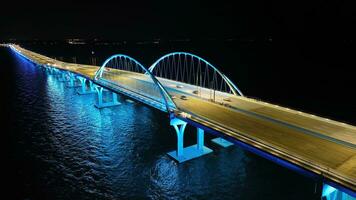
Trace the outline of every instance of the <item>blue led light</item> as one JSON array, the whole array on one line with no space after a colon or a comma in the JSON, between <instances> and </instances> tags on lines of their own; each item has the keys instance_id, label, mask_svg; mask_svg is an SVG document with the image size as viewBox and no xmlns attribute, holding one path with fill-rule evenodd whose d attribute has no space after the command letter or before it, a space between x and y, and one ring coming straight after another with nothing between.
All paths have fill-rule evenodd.
<instances>
[{"instance_id":1,"label":"blue led light","mask_svg":"<svg viewBox=\"0 0 356 200\"><path fill-rule=\"evenodd\" d=\"M101 77L102 77L102 74L106 66L111 60L116 58L118 57L122 57L124 58L132 61L142 69L142 70L146 72L144 73L149 75L151 79L158 88L165 103L167 113L168 111L169 113L171 109L169 108L171 107L174 109L178 108L172 99L172 98L163 86L150 71L146 69L143 65L133 58L129 56L122 54L115 54L104 61L104 62L95 75L94 80L96 80ZM168 98L168 102L167 100Z\"/></svg>"}]
</instances>

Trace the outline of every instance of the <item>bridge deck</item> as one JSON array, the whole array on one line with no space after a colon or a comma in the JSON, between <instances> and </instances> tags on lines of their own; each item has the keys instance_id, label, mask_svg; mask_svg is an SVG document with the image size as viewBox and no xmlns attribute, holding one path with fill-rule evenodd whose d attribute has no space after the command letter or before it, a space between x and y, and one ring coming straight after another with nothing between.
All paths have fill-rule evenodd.
<instances>
[{"instance_id":1,"label":"bridge deck","mask_svg":"<svg viewBox=\"0 0 356 200\"><path fill-rule=\"evenodd\" d=\"M196 89L186 84L183 88L174 87L179 83L169 80L159 78L160 82L165 86L170 94L176 96L174 100L180 110L189 114L189 118L219 131L231 137L247 143L289 161L323 176L331 180L339 183L355 191L356 175L356 127L346 124L289 109L244 97L238 97L227 94L219 94L221 99L226 96L230 99L229 106L225 106L202 99L202 95L209 95L204 89L200 90L201 94L196 95L191 92ZM98 67L96 66L80 65L61 62L24 49L16 46L16 49L20 50L23 55L41 64L49 64L55 67L71 71L92 79ZM132 73L128 72L123 75L127 79L134 79L142 81L147 81L147 84L151 84L143 74ZM188 100L183 100L178 97L182 95L188 96ZM130 84L129 80L126 84Z\"/></svg>"},{"instance_id":2,"label":"bridge deck","mask_svg":"<svg viewBox=\"0 0 356 200\"><path fill-rule=\"evenodd\" d=\"M278 155L283 151L283 157L291 157L287 159L298 159L299 165L306 163L314 165L313 168L321 168L318 170L333 171L351 179L350 181L355 182L356 178L356 149L346 145L341 144L305 133L299 130L271 121L255 117L245 113L231 111L231 109L208 102L193 97L188 101L177 99L178 106L187 112L205 118L214 123L223 125L224 129L231 129L233 133L229 136L239 138L243 135L254 140L259 144L263 144L272 147Z\"/></svg>"}]
</instances>

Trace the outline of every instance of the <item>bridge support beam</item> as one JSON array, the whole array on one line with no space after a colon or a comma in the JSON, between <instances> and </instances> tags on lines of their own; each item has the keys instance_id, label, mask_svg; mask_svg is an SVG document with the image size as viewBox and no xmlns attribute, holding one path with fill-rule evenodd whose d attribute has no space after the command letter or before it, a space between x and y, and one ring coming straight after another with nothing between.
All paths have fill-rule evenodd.
<instances>
[{"instance_id":1,"label":"bridge support beam","mask_svg":"<svg viewBox=\"0 0 356 200\"><path fill-rule=\"evenodd\" d=\"M220 137L216 138L215 138L211 140L212 142L216 144L225 148L233 145L234 144Z\"/></svg>"},{"instance_id":2,"label":"bridge support beam","mask_svg":"<svg viewBox=\"0 0 356 200\"><path fill-rule=\"evenodd\" d=\"M324 183L323 185L322 194L322 200L355 200L356 198L356 196L352 196L344 192L333 187L329 185Z\"/></svg>"},{"instance_id":3,"label":"bridge support beam","mask_svg":"<svg viewBox=\"0 0 356 200\"><path fill-rule=\"evenodd\" d=\"M57 77L61 76L61 71L57 69L52 67L48 67L50 70L50 74L54 75L55 76L59 76Z\"/></svg>"},{"instance_id":4,"label":"bridge support beam","mask_svg":"<svg viewBox=\"0 0 356 200\"><path fill-rule=\"evenodd\" d=\"M77 83L76 79L77 81L76 75L72 73L68 72L69 79L69 83L68 83L67 87L72 87L70 88L77 87L79 86L75 83Z\"/></svg>"},{"instance_id":5,"label":"bridge support beam","mask_svg":"<svg viewBox=\"0 0 356 200\"><path fill-rule=\"evenodd\" d=\"M187 123L177 118L172 118L174 119L171 119L170 123L174 128L176 132L177 136L177 149L178 150L169 152L168 155L180 163L183 162L199 157L212 152L212 150L204 145L204 130L197 128L197 144L184 148L184 133Z\"/></svg>"},{"instance_id":6,"label":"bridge support beam","mask_svg":"<svg viewBox=\"0 0 356 200\"><path fill-rule=\"evenodd\" d=\"M61 71L60 74L59 81L64 82L68 81L67 76L67 72Z\"/></svg>"},{"instance_id":7,"label":"bridge support beam","mask_svg":"<svg viewBox=\"0 0 356 200\"><path fill-rule=\"evenodd\" d=\"M95 93L94 85L92 81L88 80L89 84L88 90L87 87L87 83L86 85L87 79L82 77L77 77L79 80L81 84L81 88L79 89L78 89L77 93L81 95L90 94Z\"/></svg>"},{"instance_id":8,"label":"bridge support beam","mask_svg":"<svg viewBox=\"0 0 356 200\"><path fill-rule=\"evenodd\" d=\"M51 75L57 75L59 72L59 70L55 68L51 67L47 65L43 65L43 67L44 67L46 72Z\"/></svg>"},{"instance_id":9,"label":"bridge support beam","mask_svg":"<svg viewBox=\"0 0 356 200\"><path fill-rule=\"evenodd\" d=\"M47 66L45 65L40 65L40 66L43 70L45 72L49 74L49 70Z\"/></svg>"},{"instance_id":10,"label":"bridge support beam","mask_svg":"<svg viewBox=\"0 0 356 200\"><path fill-rule=\"evenodd\" d=\"M97 93L97 101L95 105L95 107L100 108L98 109L102 108L116 106L121 104L117 99L117 94L114 92L110 92L112 93L112 97L111 101L107 101L105 102L103 97L104 89L105 88L95 85L95 89Z\"/></svg>"}]
</instances>

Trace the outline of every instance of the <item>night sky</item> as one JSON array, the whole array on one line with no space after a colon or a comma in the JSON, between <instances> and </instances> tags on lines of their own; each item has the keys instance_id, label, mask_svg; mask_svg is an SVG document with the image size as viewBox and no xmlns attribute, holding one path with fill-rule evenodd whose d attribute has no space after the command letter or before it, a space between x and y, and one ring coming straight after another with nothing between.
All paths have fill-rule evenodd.
<instances>
[{"instance_id":1,"label":"night sky","mask_svg":"<svg viewBox=\"0 0 356 200\"><path fill-rule=\"evenodd\" d=\"M2 10L0 19L1 29L0 38L5 39L13 38L24 39L58 39L78 37L83 38L99 38L120 40L125 39L182 38L200 38L209 37L225 38L245 36L260 36L267 35L272 33L271 17L266 9L268 6L264 2L255 0L230 3L220 3L222 2L209 3L205 1L162 1L118 1L114 3L66 3L62 1L47 1L51 3L32 3L17 5L13 4L9 9Z\"/></svg>"},{"instance_id":2,"label":"night sky","mask_svg":"<svg viewBox=\"0 0 356 200\"><path fill-rule=\"evenodd\" d=\"M21 39L60 39L77 37L86 38L98 38L119 40L124 39L182 38L186 37L199 38L261 37L273 34L274 39L284 39L295 40L299 37L317 39L351 40L355 33L353 29L355 20L355 8L350 1L310 1L306 3L296 3L286 2L280 3L254 0L244 1L217 1L213 3L205 1L125 1L90 3L71 3L63 1L31 2L24 3L15 1L2 6L0 14L0 39L16 38Z\"/></svg>"}]
</instances>

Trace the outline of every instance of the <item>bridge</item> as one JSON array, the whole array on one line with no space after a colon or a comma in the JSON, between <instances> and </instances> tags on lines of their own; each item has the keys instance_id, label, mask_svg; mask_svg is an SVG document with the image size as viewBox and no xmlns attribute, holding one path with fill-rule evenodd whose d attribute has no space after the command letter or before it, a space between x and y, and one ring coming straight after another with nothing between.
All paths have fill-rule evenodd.
<instances>
[{"instance_id":1,"label":"bridge","mask_svg":"<svg viewBox=\"0 0 356 200\"><path fill-rule=\"evenodd\" d=\"M98 109L118 105L117 93L122 94L167 113L177 135L177 149L167 154L180 163L213 152L210 148L204 145L204 132L218 136L212 141L224 148L234 144L283 166L308 176L323 183L322 195L324 199L354 199L356 195L356 127L351 125L324 118L246 97L236 85L224 74L206 60L196 55L184 52L175 52L163 56L147 68L130 56L119 54L111 56L100 66L95 66L63 62L28 50L16 45L7 45L13 52L56 76L62 81L68 82L68 87L79 87L78 94L83 95L95 93L97 101L95 105ZM184 134L185 128L188 124L197 128L197 144L189 147L184 146Z\"/></svg>"}]
</instances>

